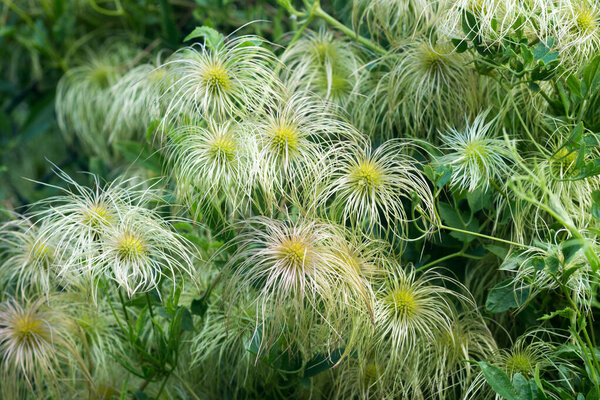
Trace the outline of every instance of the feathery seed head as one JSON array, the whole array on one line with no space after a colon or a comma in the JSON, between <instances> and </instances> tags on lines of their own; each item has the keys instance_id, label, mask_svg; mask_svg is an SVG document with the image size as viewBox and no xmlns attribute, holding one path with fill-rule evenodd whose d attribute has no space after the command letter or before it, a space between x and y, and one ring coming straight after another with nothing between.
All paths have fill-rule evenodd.
<instances>
[{"instance_id":1,"label":"feathery seed head","mask_svg":"<svg viewBox=\"0 0 600 400\"><path fill-rule=\"evenodd\" d=\"M69 138L76 135L88 153L109 158L111 154L109 146L109 139L112 134L112 127L107 126L107 115L113 106L115 98L112 88L123 74L122 66L134 58L137 52L135 48L125 42L120 41L108 45L103 51L96 53L87 50L87 57L77 66L68 70L58 83L56 98L56 111L59 128Z\"/></svg>"},{"instance_id":2,"label":"feathery seed head","mask_svg":"<svg viewBox=\"0 0 600 400\"><path fill-rule=\"evenodd\" d=\"M451 127L447 133L440 135L447 154L438 159L437 164L448 165L453 168L451 184L465 190L473 191L480 187L487 190L490 180L502 179L509 172L509 164L513 158L510 146L504 140L493 138L493 131L494 121L485 122L489 111L485 111L477 116L472 124L467 121L463 131Z\"/></svg>"},{"instance_id":3,"label":"feathery seed head","mask_svg":"<svg viewBox=\"0 0 600 400\"><path fill-rule=\"evenodd\" d=\"M69 335L69 321L63 313L55 307L51 308L45 303L45 299L22 302L12 299L0 303L0 349L4 381L1 390L7 389L10 383L24 379L29 389L34 393L39 390L54 390L61 375L60 363L72 364L77 356L77 352ZM6 381L7 388L3 387Z\"/></svg>"},{"instance_id":4,"label":"feathery seed head","mask_svg":"<svg viewBox=\"0 0 600 400\"><path fill-rule=\"evenodd\" d=\"M547 34L549 38L541 38L545 41L553 37L556 41L555 48L559 51L561 65L568 71L577 70L596 54L600 48L600 6L597 2L590 0L559 0L554 6L550 15L550 21Z\"/></svg>"},{"instance_id":5,"label":"feathery seed head","mask_svg":"<svg viewBox=\"0 0 600 400\"><path fill-rule=\"evenodd\" d=\"M278 204L281 197L290 199L301 208L310 202L298 199L304 194L310 196L316 191L312 189L328 171L328 155L332 150L332 142L337 139L348 139L356 136L356 131L327 109L324 103L303 91L299 91L291 95L274 109L261 116L259 120L252 124L258 147L258 151L253 155L254 161L253 175L266 195L268 204ZM303 188L303 193L299 193L298 188Z\"/></svg>"},{"instance_id":6,"label":"feathery seed head","mask_svg":"<svg viewBox=\"0 0 600 400\"><path fill-rule=\"evenodd\" d=\"M284 330L292 329L301 342L319 321L327 323L333 331L329 332L331 344L339 340L336 329L348 329L348 318L360 310L366 312L368 293L364 281L338 249L344 248L344 235L340 228L326 223L299 218L296 222L275 220L263 217L257 217L245 222L246 230L236 239L238 250L229 264L232 275L227 291L236 295L245 288L254 288L258 291L255 301L257 309L257 320L263 331L261 349L270 346L272 341L281 335Z\"/></svg>"},{"instance_id":7,"label":"feathery seed head","mask_svg":"<svg viewBox=\"0 0 600 400\"><path fill-rule=\"evenodd\" d=\"M174 165L174 177L185 201L190 205L198 205L198 212L202 210L207 206L220 208L225 204L230 212L234 212L247 200L249 191L253 184L252 179L253 155L256 151L255 141L246 126L233 121L218 123L212 120L208 120L206 125L189 125L180 127L171 133L172 139L168 147L167 152Z\"/></svg>"},{"instance_id":8,"label":"feathery seed head","mask_svg":"<svg viewBox=\"0 0 600 400\"><path fill-rule=\"evenodd\" d=\"M386 226L397 234L404 234L394 229L403 227L408 220L403 204L404 200L410 199L414 192L419 200L421 209L428 214L432 214L433 198L424 177L418 169L418 162L406 154L407 144L397 141L389 141L374 149L367 144L351 143L340 145L342 149L332 162L334 170L325 180L323 192L319 194L319 204L324 205L328 200L333 199L330 210L334 216L344 223L348 222L354 226L369 232Z\"/></svg>"},{"instance_id":9,"label":"feathery seed head","mask_svg":"<svg viewBox=\"0 0 600 400\"><path fill-rule=\"evenodd\" d=\"M365 100L366 105L359 110L357 118L364 129L372 129L374 117L380 127L385 139L395 131L406 132L416 136L433 135L432 127L461 122L456 117L466 112L470 114L478 107L481 88L477 83L475 71L470 67L465 54L456 53L447 42L434 42L427 38L418 38L407 42L382 58L380 64L387 66L382 74L374 77L373 89L369 91Z\"/></svg>"},{"instance_id":10,"label":"feathery seed head","mask_svg":"<svg viewBox=\"0 0 600 400\"><path fill-rule=\"evenodd\" d=\"M440 11L444 2L423 0L365 0L361 1L356 1L353 9L354 19L359 21L362 25L362 20L366 20L366 24L367 28L372 35L377 38L383 37L393 46L406 39L425 32L433 26Z\"/></svg>"},{"instance_id":11,"label":"feathery seed head","mask_svg":"<svg viewBox=\"0 0 600 400\"><path fill-rule=\"evenodd\" d=\"M274 96L274 89L278 84L272 67L276 62L275 56L264 47L265 41L255 36L241 36L234 38L227 38L213 48L201 45L186 48L174 54L170 61L165 64L168 68L165 75L167 90L165 94L167 105L162 123L164 132L169 125L185 117L196 115L221 121L230 117L243 115L258 110Z\"/></svg>"},{"instance_id":12,"label":"feathery seed head","mask_svg":"<svg viewBox=\"0 0 600 400\"><path fill-rule=\"evenodd\" d=\"M117 224L108 227L101 232L100 239L91 250L93 251L90 265L85 267L90 275L114 280L120 287L124 288L130 297L136 293L148 291L158 287L159 280L163 277L174 281L176 273L185 273L190 274L192 263L189 244L184 238L173 232L169 223L153 211L146 209L141 210L135 208L128 210L122 210Z\"/></svg>"},{"instance_id":13,"label":"feathery seed head","mask_svg":"<svg viewBox=\"0 0 600 400\"><path fill-rule=\"evenodd\" d=\"M3 284L14 283L23 295L30 290L37 292L48 293L56 277L57 267L61 260L61 255L57 252L55 237L49 233L44 225L40 226L34 225L26 217L20 217L19 219L9 222L2 226L0 237L0 251L4 257L0 272L4 280Z\"/></svg>"},{"instance_id":14,"label":"feathery seed head","mask_svg":"<svg viewBox=\"0 0 600 400\"><path fill-rule=\"evenodd\" d=\"M281 58L287 68L283 72L283 79L288 85L316 93L325 99L339 105L345 105L351 100L364 74L362 67L364 63L357 51L350 42L336 38L328 31L322 30L317 33L309 31L284 52Z\"/></svg>"}]
</instances>

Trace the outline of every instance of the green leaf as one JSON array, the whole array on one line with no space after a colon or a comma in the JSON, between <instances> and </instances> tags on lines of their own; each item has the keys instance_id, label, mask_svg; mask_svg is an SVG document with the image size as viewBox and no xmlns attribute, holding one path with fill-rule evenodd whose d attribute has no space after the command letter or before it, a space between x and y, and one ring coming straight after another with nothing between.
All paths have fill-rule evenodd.
<instances>
[{"instance_id":1,"label":"green leaf","mask_svg":"<svg viewBox=\"0 0 600 400\"><path fill-rule=\"evenodd\" d=\"M598 55L592 59L592 60L584 70L583 75L583 81L587 89L588 94L592 93L596 91L600 82L600 55Z\"/></svg>"},{"instance_id":2,"label":"green leaf","mask_svg":"<svg viewBox=\"0 0 600 400\"><path fill-rule=\"evenodd\" d=\"M306 368L304 372L304 377L309 378L314 376L324 371L333 367L341 358L344 352L344 349L336 349L330 355L324 354L319 354L312 358L307 364Z\"/></svg>"},{"instance_id":3,"label":"green leaf","mask_svg":"<svg viewBox=\"0 0 600 400\"><path fill-rule=\"evenodd\" d=\"M539 61L549 53L550 49L545 43L541 42L540 41L533 49L532 53L535 61Z\"/></svg>"},{"instance_id":4,"label":"green leaf","mask_svg":"<svg viewBox=\"0 0 600 400\"><path fill-rule=\"evenodd\" d=\"M565 241L560 244L562 252L565 258L565 263L569 263L572 259L583 246L585 242L579 239L575 238L571 239Z\"/></svg>"},{"instance_id":5,"label":"green leaf","mask_svg":"<svg viewBox=\"0 0 600 400\"><path fill-rule=\"evenodd\" d=\"M499 368L482 361L477 363L480 367L486 381L495 392L507 400L521 400L518 394L512 384L507 374Z\"/></svg>"},{"instance_id":6,"label":"green leaf","mask_svg":"<svg viewBox=\"0 0 600 400\"><path fill-rule=\"evenodd\" d=\"M207 297L208 293L205 293L201 298L193 299L191 303L190 308L192 314L195 315L202 317L206 312L208 308L208 306Z\"/></svg>"},{"instance_id":7,"label":"green leaf","mask_svg":"<svg viewBox=\"0 0 600 400\"><path fill-rule=\"evenodd\" d=\"M493 313L503 312L516 307L520 306L525 303L525 302L529 296L529 288L515 288L512 284L512 279L507 279L495 285L489 292L486 302L486 309Z\"/></svg>"},{"instance_id":8,"label":"green leaf","mask_svg":"<svg viewBox=\"0 0 600 400\"><path fill-rule=\"evenodd\" d=\"M468 48L468 43L466 40L456 39L452 39L452 42L454 45L457 53L461 53L465 52Z\"/></svg>"},{"instance_id":9,"label":"green leaf","mask_svg":"<svg viewBox=\"0 0 600 400\"><path fill-rule=\"evenodd\" d=\"M181 323L181 329L184 331L194 331L194 326L192 317L190 311L185 307L181 307L182 312Z\"/></svg>"},{"instance_id":10,"label":"green leaf","mask_svg":"<svg viewBox=\"0 0 600 400\"><path fill-rule=\"evenodd\" d=\"M446 165L440 165L436 170L435 172L437 177L437 187L440 188L447 184L450 180L452 176L452 169L450 166Z\"/></svg>"},{"instance_id":11,"label":"green leaf","mask_svg":"<svg viewBox=\"0 0 600 400\"><path fill-rule=\"evenodd\" d=\"M517 251L512 253L507 257L504 260L499 269L503 271L513 271L517 269L524 261L526 257L521 253L521 252Z\"/></svg>"},{"instance_id":12,"label":"green leaf","mask_svg":"<svg viewBox=\"0 0 600 400\"><path fill-rule=\"evenodd\" d=\"M201 37L203 37L205 41L205 45L210 48L215 49L217 48L224 38L224 36L216 30L210 27L206 26L201 26L195 28L183 41L187 41Z\"/></svg>"},{"instance_id":13,"label":"green leaf","mask_svg":"<svg viewBox=\"0 0 600 400\"><path fill-rule=\"evenodd\" d=\"M594 190L592 193L591 198L592 196L592 202L591 213L593 217L600 220L600 190Z\"/></svg>"},{"instance_id":14,"label":"green leaf","mask_svg":"<svg viewBox=\"0 0 600 400\"><path fill-rule=\"evenodd\" d=\"M553 312L549 314L546 314L539 318L538 319L538 320L543 321L545 321L553 318L558 316L569 319L572 315L573 315L574 311L571 307L565 307L564 309L558 310Z\"/></svg>"},{"instance_id":15,"label":"green leaf","mask_svg":"<svg viewBox=\"0 0 600 400\"><path fill-rule=\"evenodd\" d=\"M532 400L533 395L532 394L530 385L526 378L520 373L516 373L513 377L512 383L515 390L518 396L518 400Z\"/></svg>"},{"instance_id":16,"label":"green leaf","mask_svg":"<svg viewBox=\"0 0 600 400\"><path fill-rule=\"evenodd\" d=\"M533 52L524 44L522 42L520 45L521 53L521 57L522 55L524 65L527 65L533 62L534 58Z\"/></svg>"},{"instance_id":17,"label":"green leaf","mask_svg":"<svg viewBox=\"0 0 600 400\"><path fill-rule=\"evenodd\" d=\"M444 223L451 227L473 232L479 232L479 224L475 218L470 218L462 213L460 214L452 207L448 203L440 202L439 207L440 215ZM457 232L452 231L449 235L459 240L465 242L470 242L475 239L475 236L467 233ZM464 223L468 223L465 227Z\"/></svg>"},{"instance_id":18,"label":"green leaf","mask_svg":"<svg viewBox=\"0 0 600 400\"><path fill-rule=\"evenodd\" d=\"M501 259L506 259L508 253L508 249L500 246L494 245L485 245L484 248Z\"/></svg>"},{"instance_id":19,"label":"green leaf","mask_svg":"<svg viewBox=\"0 0 600 400\"><path fill-rule=\"evenodd\" d=\"M579 79L573 75L569 75L566 80L566 85L569 90L576 96L580 98L582 97L581 87Z\"/></svg>"}]
</instances>

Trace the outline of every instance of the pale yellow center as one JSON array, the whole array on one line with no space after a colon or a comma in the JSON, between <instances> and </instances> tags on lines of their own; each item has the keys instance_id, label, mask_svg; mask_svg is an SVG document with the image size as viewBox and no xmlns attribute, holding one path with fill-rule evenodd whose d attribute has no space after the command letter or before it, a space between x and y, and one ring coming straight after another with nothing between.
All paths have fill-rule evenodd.
<instances>
[{"instance_id":1,"label":"pale yellow center","mask_svg":"<svg viewBox=\"0 0 600 400\"><path fill-rule=\"evenodd\" d=\"M412 317L415 313L418 307L416 296L410 288L404 287L399 287L390 292L386 300L387 300L388 304L394 308L395 314L399 319L404 319Z\"/></svg>"},{"instance_id":2,"label":"pale yellow center","mask_svg":"<svg viewBox=\"0 0 600 400\"><path fill-rule=\"evenodd\" d=\"M84 215L84 223L89 226L94 228L98 228L102 226L105 226L110 224L112 220L112 216L109 211L107 207L102 203L98 203L90 206L86 211Z\"/></svg>"},{"instance_id":3,"label":"pale yellow center","mask_svg":"<svg viewBox=\"0 0 600 400\"><path fill-rule=\"evenodd\" d=\"M380 167L373 160L361 160L350 170L350 179L357 191L364 193L370 193L375 190L381 185L383 178L383 173Z\"/></svg>"},{"instance_id":4,"label":"pale yellow center","mask_svg":"<svg viewBox=\"0 0 600 400\"><path fill-rule=\"evenodd\" d=\"M207 87L210 92L223 92L228 91L231 87L231 79L230 75L227 70L223 67L219 65L213 65L206 69L202 77Z\"/></svg>"},{"instance_id":5,"label":"pale yellow center","mask_svg":"<svg viewBox=\"0 0 600 400\"><path fill-rule=\"evenodd\" d=\"M234 159L237 147L237 143L232 137L225 135L221 135L214 138L210 144L210 148L211 156L215 159L226 161L230 161Z\"/></svg>"},{"instance_id":6,"label":"pale yellow center","mask_svg":"<svg viewBox=\"0 0 600 400\"><path fill-rule=\"evenodd\" d=\"M15 338L19 343L28 342L32 342L37 340L45 334L47 330L43 320L37 318L33 315L22 315L15 319L13 327L14 334Z\"/></svg>"},{"instance_id":7,"label":"pale yellow center","mask_svg":"<svg viewBox=\"0 0 600 400\"><path fill-rule=\"evenodd\" d=\"M278 249L282 259L288 264L296 268L302 268L307 264L307 260L309 256L310 249L308 244L298 238L288 238L281 243Z\"/></svg>"},{"instance_id":8,"label":"pale yellow center","mask_svg":"<svg viewBox=\"0 0 600 400\"><path fill-rule=\"evenodd\" d=\"M139 258L147 253L147 249L142 238L130 232L123 235L119 241L118 246L118 255L121 260L129 260Z\"/></svg>"},{"instance_id":9,"label":"pale yellow center","mask_svg":"<svg viewBox=\"0 0 600 400\"><path fill-rule=\"evenodd\" d=\"M270 140L269 140L271 148L280 156L293 155L298 151L299 147L300 135L294 126L284 123L278 123L272 130L270 134Z\"/></svg>"}]
</instances>

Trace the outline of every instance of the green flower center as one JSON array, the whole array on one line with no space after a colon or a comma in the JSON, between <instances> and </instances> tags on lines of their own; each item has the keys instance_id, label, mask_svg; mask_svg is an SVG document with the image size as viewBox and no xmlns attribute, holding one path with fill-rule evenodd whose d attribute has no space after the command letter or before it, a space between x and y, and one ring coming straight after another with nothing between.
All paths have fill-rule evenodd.
<instances>
[{"instance_id":1,"label":"green flower center","mask_svg":"<svg viewBox=\"0 0 600 400\"><path fill-rule=\"evenodd\" d=\"M484 169L485 162L484 162L487 157L488 151L485 145L479 140L475 139L466 144L464 148L464 154L465 158L471 162L476 164L480 169Z\"/></svg>"},{"instance_id":2,"label":"green flower center","mask_svg":"<svg viewBox=\"0 0 600 400\"><path fill-rule=\"evenodd\" d=\"M113 218L110 212L106 206L102 203L98 203L90 206L86 211L84 217L84 223L89 226L93 228L98 228L102 226L106 226L110 224Z\"/></svg>"},{"instance_id":3,"label":"green flower center","mask_svg":"<svg viewBox=\"0 0 600 400\"><path fill-rule=\"evenodd\" d=\"M506 363L506 367L508 371L512 374L517 373L517 372L527 376L534 370L535 362L529 354L521 352L517 352L512 354L511 354Z\"/></svg>"},{"instance_id":4,"label":"green flower center","mask_svg":"<svg viewBox=\"0 0 600 400\"><path fill-rule=\"evenodd\" d=\"M237 144L235 140L231 137L227 135L220 135L215 137L210 144L210 152L212 157L217 160L221 161L228 162L232 161L235 157L237 149Z\"/></svg>"},{"instance_id":5,"label":"green flower center","mask_svg":"<svg viewBox=\"0 0 600 400\"><path fill-rule=\"evenodd\" d=\"M550 162L551 166L554 170L554 174L560 177L564 176L565 174L574 173L576 172L575 166L577 162L578 152L570 151L567 148L563 147L551 157Z\"/></svg>"},{"instance_id":6,"label":"green flower center","mask_svg":"<svg viewBox=\"0 0 600 400\"><path fill-rule=\"evenodd\" d=\"M284 123L279 123L272 131L270 135L270 146L279 156L294 155L299 149L300 136L296 128L291 125Z\"/></svg>"},{"instance_id":7,"label":"green flower center","mask_svg":"<svg viewBox=\"0 0 600 400\"><path fill-rule=\"evenodd\" d=\"M307 263L307 259L309 254L310 249L308 244L298 238L288 238L280 244L279 252L283 260L288 264L296 268L300 268L304 267Z\"/></svg>"},{"instance_id":8,"label":"green flower center","mask_svg":"<svg viewBox=\"0 0 600 400\"><path fill-rule=\"evenodd\" d=\"M120 239L117 246L119 258L124 261L128 260L137 259L143 256L147 253L147 249L145 244L142 238L130 232L126 232Z\"/></svg>"},{"instance_id":9,"label":"green flower center","mask_svg":"<svg viewBox=\"0 0 600 400\"><path fill-rule=\"evenodd\" d=\"M399 319L408 319L415 315L418 308L417 299L415 294L409 287L402 286L391 291L386 298L388 305L394 308L395 316Z\"/></svg>"},{"instance_id":10,"label":"green flower center","mask_svg":"<svg viewBox=\"0 0 600 400\"><path fill-rule=\"evenodd\" d=\"M383 173L380 167L373 160L361 160L350 172L350 179L356 190L364 194L369 194L375 191L381 184L383 180Z\"/></svg>"},{"instance_id":11,"label":"green flower center","mask_svg":"<svg viewBox=\"0 0 600 400\"><path fill-rule=\"evenodd\" d=\"M38 341L40 337L44 336L47 331L47 329L42 319L37 318L33 315L20 315L14 322L13 329L15 338L19 343L36 342Z\"/></svg>"},{"instance_id":12,"label":"green flower center","mask_svg":"<svg viewBox=\"0 0 600 400\"><path fill-rule=\"evenodd\" d=\"M206 69L203 75L203 79L207 87L209 92L213 93L218 92L224 92L228 91L231 87L231 79L230 75L227 70L223 67L219 65L213 65Z\"/></svg>"},{"instance_id":13,"label":"green flower center","mask_svg":"<svg viewBox=\"0 0 600 400\"><path fill-rule=\"evenodd\" d=\"M593 10L587 9L582 9L577 15L575 23L574 30L578 32L584 32L584 33L597 28L597 15L594 14Z\"/></svg>"},{"instance_id":14,"label":"green flower center","mask_svg":"<svg viewBox=\"0 0 600 400\"><path fill-rule=\"evenodd\" d=\"M35 263L39 264L44 268L48 268L52 262L53 256L53 251L52 247L48 244L41 241L37 241L37 242L33 244L29 252L30 256L30 260Z\"/></svg>"}]
</instances>

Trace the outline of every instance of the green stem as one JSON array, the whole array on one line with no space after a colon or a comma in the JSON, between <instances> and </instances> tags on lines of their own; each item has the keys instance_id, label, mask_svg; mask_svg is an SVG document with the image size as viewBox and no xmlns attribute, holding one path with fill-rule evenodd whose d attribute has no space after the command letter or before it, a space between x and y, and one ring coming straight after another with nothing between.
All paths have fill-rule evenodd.
<instances>
[{"instance_id":1,"label":"green stem","mask_svg":"<svg viewBox=\"0 0 600 400\"><path fill-rule=\"evenodd\" d=\"M468 254L463 251L465 251L464 249L459 251L445 256L435 260L416 269L416 271L422 271L427 269L433 266L443 262L449 259L455 258L458 257L463 257L473 259L481 259L481 257L476 256Z\"/></svg>"},{"instance_id":2,"label":"green stem","mask_svg":"<svg viewBox=\"0 0 600 400\"><path fill-rule=\"evenodd\" d=\"M173 376L177 378L183 385L186 389L192 396L195 400L200 400L200 399L195 393L189 384L182 378L177 374L173 372Z\"/></svg>"},{"instance_id":3,"label":"green stem","mask_svg":"<svg viewBox=\"0 0 600 400\"><path fill-rule=\"evenodd\" d=\"M295 34L290 41L287 46L289 47L295 43L301 36L308 26L312 21L314 17L312 10L311 10L310 14L301 26L296 32Z\"/></svg>"},{"instance_id":4,"label":"green stem","mask_svg":"<svg viewBox=\"0 0 600 400\"><path fill-rule=\"evenodd\" d=\"M351 29L346 26L324 11L317 2L316 4L317 6L314 11L315 15L323 20L332 26L336 28L349 37L356 40L361 44L372 51L381 55L385 55L389 52L374 42L364 37L359 35Z\"/></svg>"},{"instance_id":5,"label":"green stem","mask_svg":"<svg viewBox=\"0 0 600 400\"><path fill-rule=\"evenodd\" d=\"M584 337L587 343L587 346L584 344L579 335L577 327L577 317L571 321L573 334L574 334L590 367L590 369L595 370L594 377L594 385L598 388L598 375L600 372L600 367L597 359L595 353L595 349L592 344L589 336L587 332L587 328L585 326L582 330L584 334ZM581 312L574 301L571 297L566 286L562 284L560 284L562 290L569 303L575 312L578 318L581 316ZM592 361L588 356L586 347L588 346L592 357Z\"/></svg>"},{"instance_id":6,"label":"green stem","mask_svg":"<svg viewBox=\"0 0 600 400\"><path fill-rule=\"evenodd\" d=\"M491 178L489 178L489 181L494 188L508 201L510 201L510 200L506 192Z\"/></svg>"},{"instance_id":7,"label":"green stem","mask_svg":"<svg viewBox=\"0 0 600 400\"><path fill-rule=\"evenodd\" d=\"M119 0L115 0L115 9L113 10L107 9L102 7L97 4L96 0L89 0L89 2L92 8L97 12L104 15L109 16L120 16L125 14L121 4Z\"/></svg>"},{"instance_id":8,"label":"green stem","mask_svg":"<svg viewBox=\"0 0 600 400\"><path fill-rule=\"evenodd\" d=\"M171 374L171 372L167 374L163 380L155 398L158 399L162 393L165 387L166 383L169 378Z\"/></svg>"},{"instance_id":9,"label":"green stem","mask_svg":"<svg viewBox=\"0 0 600 400\"><path fill-rule=\"evenodd\" d=\"M471 231L461 229L447 226L440 224L439 227L440 229L444 229L460 233L466 234L483 238L499 242L518 247L523 248L527 248L528 250L531 246L499 238Z\"/></svg>"}]
</instances>

